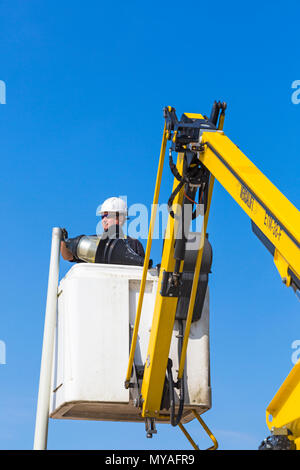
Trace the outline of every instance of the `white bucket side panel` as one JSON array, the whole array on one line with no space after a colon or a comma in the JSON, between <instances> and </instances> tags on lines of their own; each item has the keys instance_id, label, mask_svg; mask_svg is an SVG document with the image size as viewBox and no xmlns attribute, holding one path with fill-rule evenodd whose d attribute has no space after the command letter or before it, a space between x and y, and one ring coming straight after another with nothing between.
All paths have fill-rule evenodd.
<instances>
[{"instance_id":1,"label":"white bucket side panel","mask_svg":"<svg viewBox=\"0 0 300 470\"><path fill-rule=\"evenodd\" d=\"M129 339L129 330L128 326L129 314L128 283L126 279L108 279L104 278L98 279L75 279L67 287L73 291L68 296L68 311L66 319L69 326L69 350L66 354L70 361L69 368L72 375L70 379L73 388L76 387L78 399L117 402L128 402L129 398L128 392L124 387L124 373L128 361ZM77 308L77 316L73 315Z\"/></svg>"},{"instance_id":2,"label":"white bucket side panel","mask_svg":"<svg viewBox=\"0 0 300 470\"><path fill-rule=\"evenodd\" d=\"M77 275L65 278L61 286L62 290L59 306L59 326L58 341L59 345L63 334L63 349L61 346L59 354L64 356L59 358L60 370L63 366L63 384L57 391L56 403L52 405L58 407L62 402L83 400L92 401L128 403L129 399L129 391L124 388L124 377L128 361L129 341L129 295L128 280L124 277L107 278L103 272L94 270L94 276L85 277L81 278L77 269Z\"/></svg>"},{"instance_id":3,"label":"white bucket side panel","mask_svg":"<svg viewBox=\"0 0 300 470\"><path fill-rule=\"evenodd\" d=\"M145 364L147 352L151 329L153 314L158 282L158 278L154 278L154 281L147 281L146 283L143 301L143 305L140 320L138 336L134 360L136 365L143 365ZM133 331L138 301L139 297L140 281L134 281L129 281L130 289L130 320L131 334Z\"/></svg>"}]
</instances>

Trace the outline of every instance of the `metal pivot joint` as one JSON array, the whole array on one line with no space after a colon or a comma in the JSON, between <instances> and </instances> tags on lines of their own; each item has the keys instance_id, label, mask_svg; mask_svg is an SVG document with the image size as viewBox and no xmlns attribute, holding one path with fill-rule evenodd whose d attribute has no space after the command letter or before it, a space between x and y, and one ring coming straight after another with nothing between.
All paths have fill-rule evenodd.
<instances>
[{"instance_id":1,"label":"metal pivot joint","mask_svg":"<svg viewBox=\"0 0 300 470\"><path fill-rule=\"evenodd\" d=\"M153 418L147 418L145 419L145 423L146 437L148 438L152 438L154 433L155 435L157 432L155 423L155 419Z\"/></svg>"},{"instance_id":2,"label":"metal pivot joint","mask_svg":"<svg viewBox=\"0 0 300 470\"><path fill-rule=\"evenodd\" d=\"M296 446L293 440L293 434L289 429L285 428L272 428L271 430L272 434L262 441L261 445L259 446L259 450L296 450Z\"/></svg>"},{"instance_id":3,"label":"metal pivot joint","mask_svg":"<svg viewBox=\"0 0 300 470\"><path fill-rule=\"evenodd\" d=\"M181 278L182 274L181 273L177 273L164 271L161 286L161 290L160 292L161 296L166 297L179 297L180 295L180 289L182 285Z\"/></svg>"}]
</instances>

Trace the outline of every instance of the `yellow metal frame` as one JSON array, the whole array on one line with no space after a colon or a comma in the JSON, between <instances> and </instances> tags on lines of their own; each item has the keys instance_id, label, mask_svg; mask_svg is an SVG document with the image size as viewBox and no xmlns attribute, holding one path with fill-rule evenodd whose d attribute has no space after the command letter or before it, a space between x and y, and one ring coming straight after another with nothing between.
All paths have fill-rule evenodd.
<instances>
[{"instance_id":1,"label":"yellow metal frame","mask_svg":"<svg viewBox=\"0 0 300 470\"><path fill-rule=\"evenodd\" d=\"M193 409L192 411L195 417L199 422L205 431L212 441L213 442L213 446L212 446L205 450L217 450L218 448L218 444L217 440L202 418L199 415L196 410ZM200 450L199 448L185 428L182 423L178 423L181 430L189 441L195 450Z\"/></svg>"},{"instance_id":2,"label":"yellow metal frame","mask_svg":"<svg viewBox=\"0 0 300 470\"><path fill-rule=\"evenodd\" d=\"M169 352L178 298L174 297L164 297L161 295L158 287L158 291L156 297L152 324L142 385L141 392L143 404L142 409L142 417L149 417L158 418L159 414L166 371ZM182 188L175 197L173 206L175 214L174 219L169 215L167 227L167 237L165 238L159 277L158 286L161 285L163 273L164 271L173 272L175 267L174 250L174 246L176 234L176 216L178 215L177 208L181 207L183 199L184 188ZM179 152L177 162L177 169L182 174L184 158ZM174 180L173 192L179 183Z\"/></svg>"},{"instance_id":3,"label":"yellow metal frame","mask_svg":"<svg viewBox=\"0 0 300 470\"><path fill-rule=\"evenodd\" d=\"M290 430L292 434L291 437L295 442L297 450L300 450L300 361L293 368L270 403L267 408L266 413L266 422L269 429L276 428L280 429L285 428Z\"/></svg>"},{"instance_id":4,"label":"yellow metal frame","mask_svg":"<svg viewBox=\"0 0 300 470\"><path fill-rule=\"evenodd\" d=\"M143 379L141 392L142 400L142 417L161 418L159 414L163 390L170 346L174 324L178 298L174 297L163 297L158 290L156 297L152 324ZM178 374L178 380L182 379L190 329L194 307L201 264L207 224L214 181L214 177L212 175L210 182L208 201L201 234L201 240L196 263L188 312ZM178 193L174 199L173 206L175 217L169 216L160 270L160 275L158 285L160 287L164 271L173 272L175 267L174 248L177 230L177 211L182 205L183 201L184 187ZM179 153L177 161L177 169L182 175L184 158L183 154ZM178 181L174 177L173 192L178 185ZM199 115L191 114L186 114L190 118L200 117ZM176 137L176 130L172 140L175 141ZM180 272L182 271L183 263L181 263Z\"/></svg>"},{"instance_id":5,"label":"yellow metal frame","mask_svg":"<svg viewBox=\"0 0 300 470\"><path fill-rule=\"evenodd\" d=\"M300 281L300 212L239 149L223 132L224 112L220 119L217 131L202 131L200 143L196 142L199 160L211 172L208 202L201 235L201 242L197 258L178 374L178 381L182 378L190 328L202 258L203 249L214 182L216 178L250 218L260 231L268 247L273 254L275 264L284 283L290 287L293 276ZM160 407L177 304L177 297L163 297L158 290L156 299L141 392L142 400L142 416L164 420L164 416L160 416ZM297 364L268 407L267 416L273 415L272 426L291 426L296 443L300 437L300 366ZM165 124L160 156L158 173L155 190L142 280L125 384L129 386L139 325L153 233L166 144L169 137ZM164 271L173 272L175 267L174 248L176 234L176 208L181 207L183 201L184 189L182 188L174 198L175 218L168 217L167 236L164 243L159 282L160 287ZM194 414L214 442L213 448L218 447L214 437L203 421L194 409ZM182 174L184 154L178 153L177 170ZM187 118L204 119L201 114L186 114ZM180 429L188 436L187 432L180 422ZM172 140L176 142L177 133L175 129ZM179 182L174 179L173 192ZM189 437L190 442L194 445L194 441ZM179 270L182 272L183 262Z\"/></svg>"}]
</instances>

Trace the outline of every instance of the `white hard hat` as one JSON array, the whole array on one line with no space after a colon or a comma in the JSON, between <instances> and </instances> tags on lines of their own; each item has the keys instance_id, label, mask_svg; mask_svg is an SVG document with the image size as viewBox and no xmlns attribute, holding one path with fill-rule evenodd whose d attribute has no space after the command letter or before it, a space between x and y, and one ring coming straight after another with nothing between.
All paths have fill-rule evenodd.
<instances>
[{"instance_id":1,"label":"white hard hat","mask_svg":"<svg viewBox=\"0 0 300 470\"><path fill-rule=\"evenodd\" d=\"M105 212L118 213L127 215L127 208L126 203L123 199L116 197L112 197L107 199L103 202L103 203L97 210L96 215L101 215Z\"/></svg>"}]
</instances>

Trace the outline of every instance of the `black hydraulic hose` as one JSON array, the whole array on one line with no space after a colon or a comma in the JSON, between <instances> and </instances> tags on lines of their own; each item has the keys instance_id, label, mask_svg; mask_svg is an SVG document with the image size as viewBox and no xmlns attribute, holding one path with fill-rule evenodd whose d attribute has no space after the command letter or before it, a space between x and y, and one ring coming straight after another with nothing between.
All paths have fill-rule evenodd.
<instances>
[{"instance_id":1,"label":"black hydraulic hose","mask_svg":"<svg viewBox=\"0 0 300 470\"><path fill-rule=\"evenodd\" d=\"M173 427L177 426L181 420L183 412L184 406L184 376L180 381L179 407L177 416L175 418L175 397L174 386L175 386L172 375L172 362L169 358L167 368L169 388L170 398L170 420ZM182 349L183 337L183 321L179 319L179 362L180 358Z\"/></svg>"},{"instance_id":2,"label":"black hydraulic hose","mask_svg":"<svg viewBox=\"0 0 300 470\"><path fill-rule=\"evenodd\" d=\"M181 189L183 187L184 183L182 180L175 189L171 195L168 201L168 210L170 214L170 215L173 219L175 216L174 212L171 209L173 202L175 197Z\"/></svg>"},{"instance_id":3,"label":"black hydraulic hose","mask_svg":"<svg viewBox=\"0 0 300 470\"><path fill-rule=\"evenodd\" d=\"M190 167L183 171L182 177L173 161L172 156L172 149L170 149L169 154L169 165L172 173L179 183L175 189L172 193L169 199L167 204L170 215L173 219L175 216L172 207L173 202L176 196L183 186L185 184L189 185L192 184L194 178L198 176L200 170L200 175L202 175L203 181L199 188L195 190L191 190L194 199L195 193L199 190L199 205L200 201L203 195L205 209L207 204L208 185L209 177L209 173L201 167L197 166ZM196 208L192 215L192 220L198 217L199 213ZM191 200L188 196L187 199ZM196 201L192 201L193 203ZM187 196L187 194L184 195Z\"/></svg>"},{"instance_id":4,"label":"black hydraulic hose","mask_svg":"<svg viewBox=\"0 0 300 470\"><path fill-rule=\"evenodd\" d=\"M167 375L169 387L170 405L170 413L171 423L173 426L173 418L175 410L175 398L174 387L174 383L172 375L172 361L169 357L168 361L167 370Z\"/></svg>"},{"instance_id":5,"label":"black hydraulic hose","mask_svg":"<svg viewBox=\"0 0 300 470\"><path fill-rule=\"evenodd\" d=\"M179 423L182 417L183 410L184 406L184 392L185 394L184 385L184 375L180 381L180 401L177 419L178 419L177 425ZM181 355L182 350L184 333L183 322L182 320L178 320L179 327L178 348L178 364L180 363Z\"/></svg>"},{"instance_id":6,"label":"black hydraulic hose","mask_svg":"<svg viewBox=\"0 0 300 470\"><path fill-rule=\"evenodd\" d=\"M183 181L183 177L182 177L177 169L177 168L173 161L172 156L172 151L170 148L169 153L169 164L171 171L174 176L179 182Z\"/></svg>"}]
</instances>

